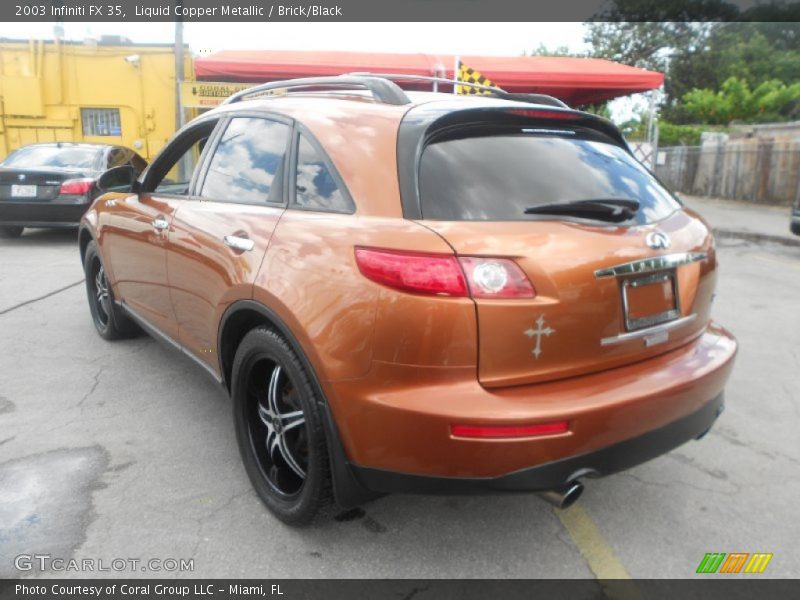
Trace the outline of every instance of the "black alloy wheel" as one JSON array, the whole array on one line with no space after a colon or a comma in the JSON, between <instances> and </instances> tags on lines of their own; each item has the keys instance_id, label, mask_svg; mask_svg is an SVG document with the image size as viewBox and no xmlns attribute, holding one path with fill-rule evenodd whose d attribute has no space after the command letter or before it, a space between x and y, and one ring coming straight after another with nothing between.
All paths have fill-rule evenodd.
<instances>
[{"instance_id":1,"label":"black alloy wheel","mask_svg":"<svg viewBox=\"0 0 800 600\"><path fill-rule=\"evenodd\" d=\"M261 499L278 518L290 524L301 525L311 521L332 502L330 475L325 435L317 395L306 370L288 343L275 331L266 327L259 327L247 333L237 349L232 372L232 393L235 425L241 455L250 480Z\"/></svg>"},{"instance_id":2,"label":"black alloy wheel","mask_svg":"<svg viewBox=\"0 0 800 600\"><path fill-rule=\"evenodd\" d=\"M137 325L130 320L119 307L115 305L113 292L109 284L107 274L98 252L96 243L92 240L87 247L84 259L84 267L87 295L90 311L95 328L100 336L107 340L112 340L134 336L140 331Z\"/></svg>"}]
</instances>

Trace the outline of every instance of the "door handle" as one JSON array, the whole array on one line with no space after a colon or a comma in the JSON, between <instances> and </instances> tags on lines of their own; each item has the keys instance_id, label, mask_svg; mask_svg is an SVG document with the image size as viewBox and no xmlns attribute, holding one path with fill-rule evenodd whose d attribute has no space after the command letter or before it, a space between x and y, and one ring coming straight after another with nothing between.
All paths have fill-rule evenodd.
<instances>
[{"instance_id":1,"label":"door handle","mask_svg":"<svg viewBox=\"0 0 800 600\"><path fill-rule=\"evenodd\" d=\"M169 223L165 217L159 216L152 221L152 225L156 230L161 231L165 230L169 227Z\"/></svg>"},{"instance_id":2,"label":"door handle","mask_svg":"<svg viewBox=\"0 0 800 600\"><path fill-rule=\"evenodd\" d=\"M243 251L251 251L255 245L254 241L248 238L230 235L226 235L223 239L224 244L236 250Z\"/></svg>"}]
</instances>

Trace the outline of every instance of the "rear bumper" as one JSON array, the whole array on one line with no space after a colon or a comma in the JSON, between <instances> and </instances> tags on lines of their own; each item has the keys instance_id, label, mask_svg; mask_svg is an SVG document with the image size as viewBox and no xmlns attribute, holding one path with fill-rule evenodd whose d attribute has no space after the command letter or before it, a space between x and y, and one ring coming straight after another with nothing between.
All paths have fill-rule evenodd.
<instances>
[{"instance_id":1,"label":"rear bumper","mask_svg":"<svg viewBox=\"0 0 800 600\"><path fill-rule=\"evenodd\" d=\"M378 492L450 492L486 490L535 490L556 488L577 477L605 475L651 459L705 432L711 425L722 407L722 392L733 365L737 347L734 338L723 328L710 324L703 334L688 344L660 356L620 368L552 382L501 389L485 389L477 383L474 369L427 369L397 365L377 365L366 379L327 383L326 390L345 453L355 476L365 488ZM525 425L562 420L569 421L569 432L533 438L491 439L468 439L451 436L450 425Z\"/></svg>"},{"instance_id":2,"label":"rear bumper","mask_svg":"<svg viewBox=\"0 0 800 600\"><path fill-rule=\"evenodd\" d=\"M27 202L0 200L0 225L9 225L33 227L70 227L78 225L82 216L92 203L82 196L60 196L52 200L47 201Z\"/></svg>"},{"instance_id":3,"label":"rear bumper","mask_svg":"<svg viewBox=\"0 0 800 600\"><path fill-rule=\"evenodd\" d=\"M371 491L385 493L463 494L487 492L540 491L557 489L569 482L586 477L590 478L604 476L627 469L657 457L693 439L700 437L710 429L725 406L722 393L694 413L658 429L625 441L598 450L535 466L494 478L466 478L421 476L353 466L353 471L360 484Z\"/></svg>"}]
</instances>

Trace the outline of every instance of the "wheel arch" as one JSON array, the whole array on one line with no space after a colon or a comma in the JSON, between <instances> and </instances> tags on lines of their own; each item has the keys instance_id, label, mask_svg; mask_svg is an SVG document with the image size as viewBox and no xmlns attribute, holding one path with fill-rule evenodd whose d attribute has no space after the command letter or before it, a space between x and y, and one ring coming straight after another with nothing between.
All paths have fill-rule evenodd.
<instances>
[{"instance_id":1,"label":"wheel arch","mask_svg":"<svg viewBox=\"0 0 800 600\"><path fill-rule=\"evenodd\" d=\"M257 326L269 326L278 331L295 353L308 374L318 400L318 405L323 418L329 455L334 495L337 503L344 508L351 508L380 495L372 492L363 487L356 478L351 468L339 435L337 426L318 376L300 342L283 320L272 310L266 306L253 300L240 300L232 304L221 317L218 333L217 348L222 384L230 394L231 388L232 368L237 347L248 332Z\"/></svg>"},{"instance_id":2,"label":"wheel arch","mask_svg":"<svg viewBox=\"0 0 800 600\"><path fill-rule=\"evenodd\" d=\"M81 264L83 264L85 259L86 250L88 246L91 241L95 241L93 236L88 227L82 225L79 229L79 248L80 254Z\"/></svg>"}]
</instances>

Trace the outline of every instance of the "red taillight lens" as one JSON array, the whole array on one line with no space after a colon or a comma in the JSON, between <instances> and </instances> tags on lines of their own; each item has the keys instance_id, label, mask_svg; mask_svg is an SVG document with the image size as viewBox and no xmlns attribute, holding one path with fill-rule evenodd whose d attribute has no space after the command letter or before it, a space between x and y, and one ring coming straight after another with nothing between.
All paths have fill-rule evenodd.
<instances>
[{"instance_id":1,"label":"red taillight lens","mask_svg":"<svg viewBox=\"0 0 800 600\"><path fill-rule=\"evenodd\" d=\"M472 296L476 298L532 298L536 295L533 286L519 266L513 261L508 259L492 258L460 257L459 259L467 278Z\"/></svg>"},{"instance_id":2,"label":"red taillight lens","mask_svg":"<svg viewBox=\"0 0 800 600\"><path fill-rule=\"evenodd\" d=\"M530 425L508 426L460 425L451 425L451 434L456 437L473 438L506 438L529 437L566 433L568 430L568 420Z\"/></svg>"},{"instance_id":3,"label":"red taillight lens","mask_svg":"<svg viewBox=\"0 0 800 600\"><path fill-rule=\"evenodd\" d=\"M362 274L375 282L400 290L415 293L460 297L468 296L467 284L460 266L454 255L449 255L401 252L363 248L356 248L356 261Z\"/></svg>"},{"instance_id":4,"label":"red taillight lens","mask_svg":"<svg viewBox=\"0 0 800 600\"><path fill-rule=\"evenodd\" d=\"M93 179L75 179L62 182L60 190L60 194L65 195L82 195L91 191L95 183Z\"/></svg>"}]
</instances>

